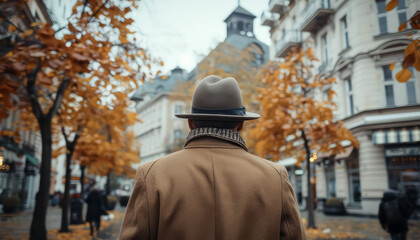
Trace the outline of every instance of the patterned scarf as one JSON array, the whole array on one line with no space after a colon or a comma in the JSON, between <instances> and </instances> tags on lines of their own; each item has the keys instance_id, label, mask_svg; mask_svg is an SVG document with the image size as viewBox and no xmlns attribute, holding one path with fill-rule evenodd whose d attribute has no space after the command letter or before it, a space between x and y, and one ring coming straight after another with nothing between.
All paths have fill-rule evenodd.
<instances>
[{"instance_id":1,"label":"patterned scarf","mask_svg":"<svg viewBox=\"0 0 420 240\"><path fill-rule=\"evenodd\" d=\"M217 138L231 142L238 145L244 149L244 150L248 151L248 150L244 141L239 132L235 131L231 129L225 129L215 128L206 127L202 128L196 128L190 131L190 132L186 140L184 147L194 139L201 137L212 137Z\"/></svg>"}]
</instances>

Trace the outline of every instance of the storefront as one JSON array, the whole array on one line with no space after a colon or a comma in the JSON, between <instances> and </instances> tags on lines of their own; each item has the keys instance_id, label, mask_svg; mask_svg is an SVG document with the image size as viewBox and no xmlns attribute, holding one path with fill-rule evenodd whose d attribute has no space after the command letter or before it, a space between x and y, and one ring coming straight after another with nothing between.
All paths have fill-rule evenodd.
<instances>
[{"instance_id":1,"label":"storefront","mask_svg":"<svg viewBox=\"0 0 420 240\"><path fill-rule=\"evenodd\" d=\"M389 187L398 191L403 192L410 188L415 188L420 193L420 145L408 144L406 145L387 145L385 148L385 155L387 164L388 176ZM420 201L420 195L419 198Z\"/></svg>"}]
</instances>

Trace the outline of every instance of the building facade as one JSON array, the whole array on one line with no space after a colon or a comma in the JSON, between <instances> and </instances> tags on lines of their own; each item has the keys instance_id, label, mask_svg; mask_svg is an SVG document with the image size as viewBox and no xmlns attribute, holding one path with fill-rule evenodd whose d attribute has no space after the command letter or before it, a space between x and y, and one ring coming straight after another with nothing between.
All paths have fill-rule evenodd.
<instances>
[{"instance_id":1,"label":"building facade","mask_svg":"<svg viewBox=\"0 0 420 240\"><path fill-rule=\"evenodd\" d=\"M0 130L3 134L0 137L0 196L3 201L9 197L15 196L19 198L21 209L35 206L35 196L39 188L39 168L41 156L41 138L39 132L34 130L24 131L19 131L20 142L14 137L4 133L9 132L15 132L19 118L20 111L10 111L8 117L2 120L0 126ZM0 27L0 55L4 55L9 51L13 49L13 42L16 38L15 34L9 31L11 24L24 31L28 29L32 23L39 22L52 23L44 2L39 0L31 0L26 2L22 8L17 7L18 1L10 1L2 4L2 15L7 17L10 22L6 21L2 21ZM19 104L19 96L12 96L14 104Z\"/></svg>"},{"instance_id":2,"label":"building facade","mask_svg":"<svg viewBox=\"0 0 420 240\"><path fill-rule=\"evenodd\" d=\"M420 191L420 74L411 67L412 77L405 83L396 82L395 76L402 68L397 63L393 71L389 70L390 65L404 56L404 50L410 41L405 34L416 33L412 28L398 33L398 26L414 15L416 9L420 9L420 2L413 0L400 0L397 8L389 12L385 11L386 0L298 0L294 1L270 0L268 10L262 16L263 25L269 26L272 42L270 48L270 58L281 60L293 46L301 46L305 44L311 44L320 60L316 68L316 74L327 77L334 76L338 83L329 87L337 93L334 99L339 109L334 113L335 120L341 120L360 142L359 150L347 147L346 152L335 156L321 156L314 169L316 180L316 196L320 207L325 199L335 196L343 200L348 212L357 214L376 215L384 190L393 189L403 192L409 188L415 188ZM304 199L307 194L305 176L297 176L292 172L293 177L300 178L301 191ZM293 160L287 164L292 170ZM311 38L311 43L306 42Z\"/></svg>"},{"instance_id":3,"label":"building facade","mask_svg":"<svg viewBox=\"0 0 420 240\"><path fill-rule=\"evenodd\" d=\"M163 157L172 152L182 149L189 131L187 121L175 117L175 113L180 113L189 111L190 103L191 99L183 99L174 97L175 93L174 88L180 84L188 82L196 83L199 79L200 71L198 66L188 73L184 70L177 67L173 69L166 79L159 77L152 82L147 82L140 87L131 98L136 104L135 108L137 113L143 122L136 124L134 131L141 145L140 158L143 163ZM239 5L225 20L227 32L226 39L223 41L232 45L239 50L243 50L251 45L256 46L259 50L255 56L255 63L258 65L264 65L269 59L269 49L267 45L257 39L253 31L253 23L255 16ZM206 56L203 61L208 57Z\"/></svg>"},{"instance_id":4,"label":"building facade","mask_svg":"<svg viewBox=\"0 0 420 240\"><path fill-rule=\"evenodd\" d=\"M183 101L172 99L171 94L175 86L179 84L187 81L187 74L185 70L176 66L164 80L162 77L155 78L153 82L147 82L140 87L131 98L136 103L135 110L143 123L137 123L134 127L134 132L141 145L140 154L141 162L143 163L163 157L182 146L178 146L178 139L184 139L188 133L188 125L181 119L176 118L174 114L184 112L187 104Z\"/></svg>"}]
</instances>

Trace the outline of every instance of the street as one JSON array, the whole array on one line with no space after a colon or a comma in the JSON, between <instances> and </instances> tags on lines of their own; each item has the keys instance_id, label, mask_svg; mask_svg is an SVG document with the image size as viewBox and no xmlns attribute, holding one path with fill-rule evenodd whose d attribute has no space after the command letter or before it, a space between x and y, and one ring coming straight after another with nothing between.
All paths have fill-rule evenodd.
<instances>
[{"instance_id":1,"label":"street","mask_svg":"<svg viewBox=\"0 0 420 240\"><path fill-rule=\"evenodd\" d=\"M377 219L369 217L349 216L329 216L325 215L321 212L315 211L316 229L307 230L307 239L371 239L386 240L390 239L389 235L381 228ZM61 210L57 207L49 207L47 218L47 227L49 239L93 239L114 240L118 238L125 208L117 206L115 210L110 212L114 215L114 219L107 221L102 221L101 226L101 231L93 237L89 235L89 226L87 223L83 225L70 225L71 233L58 235L58 231L60 227L61 218ZM0 214L0 239L4 240L21 239L27 239L29 235L29 231L32 215L32 211L26 211L19 214L11 215ZM409 223L409 229L407 240L416 240L420 239L420 221L414 221ZM305 223L307 212L303 210L302 217Z\"/></svg>"}]
</instances>

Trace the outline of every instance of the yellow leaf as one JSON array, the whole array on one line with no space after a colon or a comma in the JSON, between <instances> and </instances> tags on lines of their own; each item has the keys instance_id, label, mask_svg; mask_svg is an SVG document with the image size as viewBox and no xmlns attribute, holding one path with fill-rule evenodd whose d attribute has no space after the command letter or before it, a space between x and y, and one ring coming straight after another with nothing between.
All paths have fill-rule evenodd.
<instances>
[{"instance_id":1,"label":"yellow leaf","mask_svg":"<svg viewBox=\"0 0 420 240\"><path fill-rule=\"evenodd\" d=\"M12 25L9 25L8 30L10 32L15 32L16 31L16 27Z\"/></svg>"},{"instance_id":2,"label":"yellow leaf","mask_svg":"<svg viewBox=\"0 0 420 240\"><path fill-rule=\"evenodd\" d=\"M398 0L392 0L386 5L385 10L388 11L389 11L395 8L398 4Z\"/></svg>"},{"instance_id":3,"label":"yellow leaf","mask_svg":"<svg viewBox=\"0 0 420 240\"><path fill-rule=\"evenodd\" d=\"M390 69L392 72L395 66L395 62L394 62L390 65L389 69Z\"/></svg>"},{"instance_id":4,"label":"yellow leaf","mask_svg":"<svg viewBox=\"0 0 420 240\"><path fill-rule=\"evenodd\" d=\"M399 26L398 30L401 31L405 30L407 27L407 22L404 22Z\"/></svg>"},{"instance_id":5,"label":"yellow leaf","mask_svg":"<svg viewBox=\"0 0 420 240\"><path fill-rule=\"evenodd\" d=\"M33 34L33 31L34 30L30 29L29 30L23 33L22 36L24 37L29 36Z\"/></svg>"},{"instance_id":6,"label":"yellow leaf","mask_svg":"<svg viewBox=\"0 0 420 240\"><path fill-rule=\"evenodd\" d=\"M406 69L402 69L399 73L396 74L396 78L398 82L403 83L409 80L410 79L412 74L411 74L410 70L409 70L405 68Z\"/></svg>"}]
</instances>

